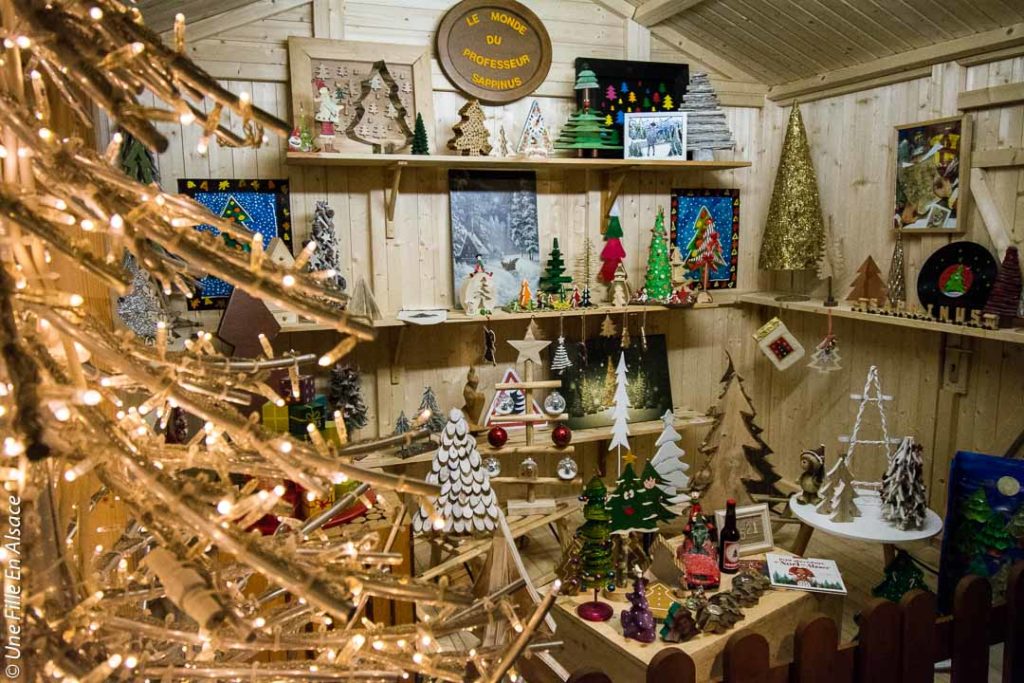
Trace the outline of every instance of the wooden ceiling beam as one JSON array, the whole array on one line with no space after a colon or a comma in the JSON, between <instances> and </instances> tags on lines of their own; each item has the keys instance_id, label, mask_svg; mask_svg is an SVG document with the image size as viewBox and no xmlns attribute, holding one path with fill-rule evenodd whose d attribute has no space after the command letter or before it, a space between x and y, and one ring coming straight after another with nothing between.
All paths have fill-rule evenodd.
<instances>
[{"instance_id":1,"label":"wooden ceiling beam","mask_svg":"<svg viewBox=\"0 0 1024 683\"><path fill-rule=\"evenodd\" d=\"M830 90L907 71L912 71L938 63L955 60L981 53L1024 45L1024 23L1019 23L984 32L950 40L832 71L812 77L774 86L769 89L768 98L773 101L799 99L823 90Z\"/></svg>"},{"instance_id":2,"label":"wooden ceiling beam","mask_svg":"<svg viewBox=\"0 0 1024 683\"><path fill-rule=\"evenodd\" d=\"M760 80L728 59L722 57L696 42L689 39L677 30L669 26L663 25L651 26L651 33L677 49L691 56L704 65L728 78L741 81L756 82Z\"/></svg>"},{"instance_id":3,"label":"wooden ceiling beam","mask_svg":"<svg viewBox=\"0 0 1024 683\"><path fill-rule=\"evenodd\" d=\"M191 42L213 37L227 29L247 24L264 19L300 6L310 4L311 0L258 0L237 8L214 15L202 20L186 24L186 39ZM167 31L165 37L171 35L171 31Z\"/></svg>"},{"instance_id":4,"label":"wooden ceiling beam","mask_svg":"<svg viewBox=\"0 0 1024 683\"><path fill-rule=\"evenodd\" d=\"M644 26L651 27L664 21L699 4L705 0L648 0L635 9L632 19Z\"/></svg>"}]
</instances>

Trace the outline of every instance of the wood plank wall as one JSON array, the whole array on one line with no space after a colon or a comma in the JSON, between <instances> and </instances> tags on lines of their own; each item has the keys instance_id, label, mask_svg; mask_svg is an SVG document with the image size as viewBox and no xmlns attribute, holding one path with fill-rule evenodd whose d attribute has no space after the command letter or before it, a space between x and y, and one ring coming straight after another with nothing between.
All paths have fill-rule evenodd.
<instances>
[{"instance_id":1,"label":"wood plank wall","mask_svg":"<svg viewBox=\"0 0 1024 683\"><path fill-rule=\"evenodd\" d=\"M755 348L750 334L775 312L747 307L648 316L646 333L667 333L675 405L703 410L714 400L728 349L752 394L778 469L787 477L797 477L799 450L824 442L834 456L837 435L850 429L854 407L847 394L860 390L868 365L879 364L885 389L897 398L889 423L896 434L915 433L929 452L933 507L942 510L947 462L957 447L1000 453L1024 423L1022 347L839 320L835 325L844 358L844 371L821 377L801 365L779 374ZM163 185L172 190L177 177L288 177L292 185L292 208L297 241L305 238L315 201L326 200L334 207L346 278L367 277L383 310L452 305L446 173L432 170L406 171L402 177L394 239L384 239L383 174L378 170L286 166L283 140L255 152L212 149L206 158L195 154L196 133L169 126L173 146L159 159ZM931 77L805 104L803 110L818 173L824 210L844 234L850 271L871 253L885 270L892 250L888 226L889 150L892 125L954 114L959 90L1024 80L1024 60L1016 59L965 68L953 62L933 67ZM237 15L237 24L195 26L203 37L190 47L193 56L234 91L251 91L255 104L290 119L285 38L289 35L312 36L319 4L343 7L341 25L329 25L331 37L429 46L448 0L363 0L356 2L265 0L251 5L264 9ZM719 174L639 173L627 178L620 200L630 280L641 278L656 208L667 207L671 187L739 187L742 199L739 289L817 288L814 277L773 276L756 271L757 249L789 110L767 102L765 107L726 107L737 144L734 157L754 162L751 169ZM396 331L383 331L380 343L357 351L373 428L389 432L399 410L414 411L424 386L433 386L443 407L459 406L467 365L480 362L482 325L460 325L408 336L396 363L403 369L399 385L390 383ZM693 61L664 42L588 0L526 0L546 23L554 44L555 64L537 96L549 125L557 130L571 109L572 60L579 56L647 58L662 61ZM550 172L537 176L541 239L545 251L555 235L571 259L587 236L599 244L601 174ZM977 149L1022 144L1022 115L1019 107L979 112L975 136ZM463 102L434 63L433 73L435 124L432 144L443 146ZM954 344L972 350L969 392L963 396L941 391L944 346ZM1018 195L1024 176L1010 169L993 178L1005 215L1013 216L1017 243L1021 242L1024 206ZM498 367L480 367L482 389L494 382L515 357L503 341L523 334L520 323L498 323ZM531 102L530 98L505 107L486 108L493 131L502 123L513 145ZM792 313L783 317L808 349L826 333L825 317ZM945 239L931 237L906 240L908 270L912 272ZM329 334L281 336L277 346L325 351L332 343ZM860 461L859 478L880 476L882 462L865 454ZM969 238L989 243L977 213L971 211ZM592 446L578 457L585 475L597 467ZM579 339L581 319L565 318L566 338ZM641 439L633 446L643 459L653 441ZM683 444L692 455L699 435L689 432ZM558 321L545 321L547 335L557 336ZM635 335L642 321L634 314L630 323ZM587 332L594 335L600 320L590 320Z\"/></svg>"}]
</instances>

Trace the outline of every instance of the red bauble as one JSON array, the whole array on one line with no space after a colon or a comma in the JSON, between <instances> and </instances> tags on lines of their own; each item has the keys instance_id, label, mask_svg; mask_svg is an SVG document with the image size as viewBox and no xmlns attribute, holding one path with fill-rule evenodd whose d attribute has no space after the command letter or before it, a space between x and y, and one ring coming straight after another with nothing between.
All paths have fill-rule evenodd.
<instances>
[{"instance_id":1,"label":"red bauble","mask_svg":"<svg viewBox=\"0 0 1024 683\"><path fill-rule=\"evenodd\" d=\"M506 430L499 426L494 426L489 431L487 436L488 442L493 448L500 448L506 444L508 439L508 435Z\"/></svg>"},{"instance_id":2,"label":"red bauble","mask_svg":"<svg viewBox=\"0 0 1024 683\"><path fill-rule=\"evenodd\" d=\"M565 424L558 424L552 431L552 441L556 446L561 448L566 446L571 442L572 436L571 430Z\"/></svg>"}]
</instances>

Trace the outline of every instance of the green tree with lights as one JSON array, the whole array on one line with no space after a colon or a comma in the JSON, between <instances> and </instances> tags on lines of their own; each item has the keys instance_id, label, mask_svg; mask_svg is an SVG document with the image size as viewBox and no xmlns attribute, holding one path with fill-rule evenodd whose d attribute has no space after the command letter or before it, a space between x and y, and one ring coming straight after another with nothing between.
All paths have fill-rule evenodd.
<instances>
[{"instance_id":1,"label":"green tree with lights","mask_svg":"<svg viewBox=\"0 0 1024 683\"><path fill-rule=\"evenodd\" d=\"M671 274L667 241L665 236L664 213L663 208L659 207L652 232L646 275L645 290L648 299L656 301L665 301L672 295Z\"/></svg>"}]
</instances>

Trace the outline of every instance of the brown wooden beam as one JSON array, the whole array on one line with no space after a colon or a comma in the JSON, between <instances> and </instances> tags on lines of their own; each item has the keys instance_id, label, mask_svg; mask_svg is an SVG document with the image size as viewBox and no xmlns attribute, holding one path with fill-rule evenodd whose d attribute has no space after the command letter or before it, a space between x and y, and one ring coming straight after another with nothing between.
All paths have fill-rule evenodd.
<instances>
[{"instance_id":1,"label":"brown wooden beam","mask_svg":"<svg viewBox=\"0 0 1024 683\"><path fill-rule=\"evenodd\" d=\"M703 2L705 0L646 0L648 1L636 8L633 19L642 25L649 27L662 22Z\"/></svg>"}]
</instances>

